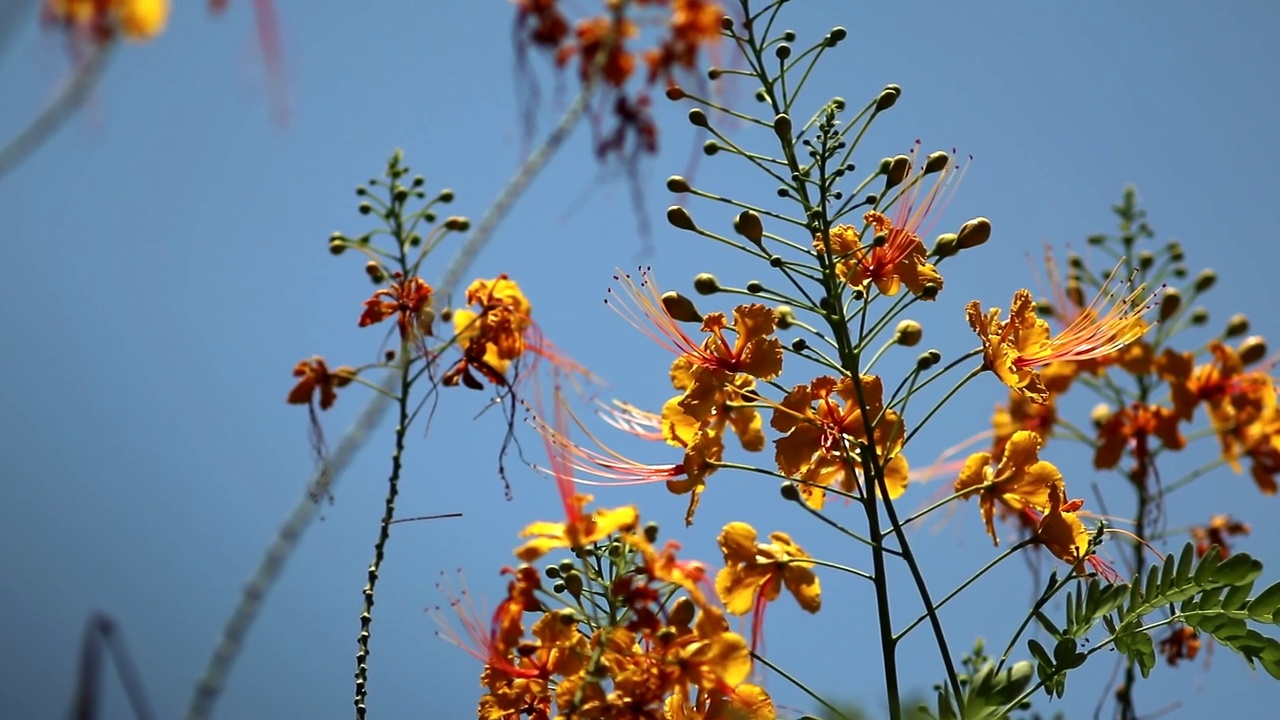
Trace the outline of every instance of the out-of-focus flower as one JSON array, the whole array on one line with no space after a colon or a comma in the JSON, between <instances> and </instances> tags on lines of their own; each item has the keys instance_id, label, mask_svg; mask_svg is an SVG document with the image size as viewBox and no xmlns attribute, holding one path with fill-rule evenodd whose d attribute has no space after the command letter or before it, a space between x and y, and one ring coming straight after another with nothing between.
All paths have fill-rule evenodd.
<instances>
[{"instance_id":1,"label":"out-of-focus flower","mask_svg":"<svg viewBox=\"0 0 1280 720\"><path fill-rule=\"evenodd\" d=\"M955 493L971 492L978 488L979 506L986 529L997 546L1000 540L994 529L994 512L997 501L1015 513L1020 513L1029 508L1043 512L1050 508L1050 493L1055 490L1062 493L1063 475L1053 464L1038 458L1038 452L1042 444L1042 438L1030 430L1020 430L1010 437L996 463L990 453L983 452L975 453L968 458L954 485Z\"/></svg>"}]
</instances>

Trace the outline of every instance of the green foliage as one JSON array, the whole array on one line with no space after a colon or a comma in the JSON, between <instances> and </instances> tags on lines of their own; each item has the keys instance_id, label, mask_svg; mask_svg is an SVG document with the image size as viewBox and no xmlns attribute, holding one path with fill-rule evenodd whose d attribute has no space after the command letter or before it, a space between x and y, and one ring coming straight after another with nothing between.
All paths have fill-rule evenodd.
<instances>
[{"instance_id":1,"label":"green foliage","mask_svg":"<svg viewBox=\"0 0 1280 720\"><path fill-rule=\"evenodd\" d=\"M1028 640L1028 648L1035 661L1037 677L1050 697L1063 697L1067 672L1082 665L1091 654L1112 645L1137 665L1145 678L1156 664L1155 643L1150 632L1167 624L1182 623L1210 636L1220 644L1243 656L1252 668L1257 662L1271 675L1280 680L1280 642L1248 626L1248 621L1280 626L1280 581L1250 599L1255 581L1262 572L1262 562L1245 553L1235 553L1224 560L1215 546L1196 563L1194 546L1188 542L1176 559L1171 552L1160 565L1153 565L1130 584L1102 584L1095 578L1067 594L1064 625L1060 628L1042 612L1036 611L1036 618L1055 642L1051 651L1035 639ZM1110 635L1087 652L1081 650L1078 643L1100 622ZM1167 617L1147 623L1146 616L1164 608Z\"/></svg>"}]
</instances>

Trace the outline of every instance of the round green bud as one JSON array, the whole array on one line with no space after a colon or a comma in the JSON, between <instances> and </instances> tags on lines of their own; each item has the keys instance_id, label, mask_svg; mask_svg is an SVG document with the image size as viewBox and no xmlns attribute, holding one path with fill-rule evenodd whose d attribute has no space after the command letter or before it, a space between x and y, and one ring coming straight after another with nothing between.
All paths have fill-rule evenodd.
<instances>
[{"instance_id":1,"label":"round green bud","mask_svg":"<svg viewBox=\"0 0 1280 720\"><path fill-rule=\"evenodd\" d=\"M757 280L751 280L746 284L745 288L748 293L757 294L764 292L765 288L761 282Z\"/></svg>"},{"instance_id":2,"label":"round green bud","mask_svg":"<svg viewBox=\"0 0 1280 720\"><path fill-rule=\"evenodd\" d=\"M800 495L799 490L796 484L792 482L783 482L779 490L782 498L787 501L796 502L800 500Z\"/></svg>"},{"instance_id":3,"label":"round green bud","mask_svg":"<svg viewBox=\"0 0 1280 720\"><path fill-rule=\"evenodd\" d=\"M673 175L667 179L667 188L670 192L679 194L691 192L691 187L684 177L677 175Z\"/></svg>"},{"instance_id":4,"label":"round green bud","mask_svg":"<svg viewBox=\"0 0 1280 720\"><path fill-rule=\"evenodd\" d=\"M992 230L990 221L984 217L976 217L964 223L957 234L957 245L959 250L965 250L980 246L989 240Z\"/></svg>"},{"instance_id":5,"label":"round green bud","mask_svg":"<svg viewBox=\"0 0 1280 720\"><path fill-rule=\"evenodd\" d=\"M661 302L667 315L678 322L701 323L703 318L690 299L676 291L668 291L661 296Z\"/></svg>"},{"instance_id":6,"label":"round green bud","mask_svg":"<svg viewBox=\"0 0 1280 720\"><path fill-rule=\"evenodd\" d=\"M1182 308L1182 296L1178 290L1170 287L1165 289L1160 300L1158 316L1160 321L1166 321L1175 315Z\"/></svg>"},{"instance_id":7,"label":"round green bud","mask_svg":"<svg viewBox=\"0 0 1280 720\"><path fill-rule=\"evenodd\" d=\"M1238 313L1229 318L1224 333L1224 337L1228 338L1235 337L1245 334L1250 329L1250 322L1247 315L1242 313Z\"/></svg>"},{"instance_id":8,"label":"round green bud","mask_svg":"<svg viewBox=\"0 0 1280 720\"><path fill-rule=\"evenodd\" d=\"M682 88L677 85L671 85L666 89L665 94L666 98L671 101L678 101L684 99L686 95Z\"/></svg>"},{"instance_id":9,"label":"round green bud","mask_svg":"<svg viewBox=\"0 0 1280 720\"><path fill-rule=\"evenodd\" d=\"M944 151L936 151L927 157L924 166L924 174L931 174L945 170L950 162L950 155Z\"/></svg>"},{"instance_id":10,"label":"round green bud","mask_svg":"<svg viewBox=\"0 0 1280 720\"><path fill-rule=\"evenodd\" d=\"M723 72L720 68L714 67L709 68L707 73L708 79L713 81L718 80L722 76Z\"/></svg>"},{"instance_id":11,"label":"round green bud","mask_svg":"<svg viewBox=\"0 0 1280 720\"><path fill-rule=\"evenodd\" d=\"M566 590L566 585L563 581L559 581L554 583L552 587L552 592L555 594L563 594Z\"/></svg>"},{"instance_id":12,"label":"round green bud","mask_svg":"<svg viewBox=\"0 0 1280 720\"><path fill-rule=\"evenodd\" d=\"M795 315L792 307L785 305L779 305L774 310L776 321L776 325L777 329L784 330L791 328L795 322Z\"/></svg>"},{"instance_id":13,"label":"round green bud","mask_svg":"<svg viewBox=\"0 0 1280 720\"><path fill-rule=\"evenodd\" d=\"M890 84L883 89L877 98L874 110L877 113L887 110L894 106L901 93L900 87L895 84Z\"/></svg>"},{"instance_id":14,"label":"round green bud","mask_svg":"<svg viewBox=\"0 0 1280 720\"><path fill-rule=\"evenodd\" d=\"M668 616L670 626L677 627L688 627L692 624L697 609L691 599L686 596L682 596L671 605Z\"/></svg>"},{"instance_id":15,"label":"round green bud","mask_svg":"<svg viewBox=\"0 0 1280 720\"><path fill-rule=\"evenodd\" d=\"M910 319L906 319L899 322L896 328L894 337L896 344L906 347L912 347L918 344L922 338L923 332L923 327L919 322Z\"/></svg>"},{"instance_id":16,"label":"round green bud","mask_svg":"<svg viewBox=\"0 0 1280 720\"><path fill-rule=\"evenodd\" d=\"M1216 272L1211 269L1206 268L1199 273L1195 279L1193 287L1198 292L1204 292L1210 289L1216 284L1217 278Z\"/></svg>"},{"instance_id":17,"label":"round green bud","mask_svg":"<svg viewBox=\"0 0 1280 720\"><path fill-rule=\"evenodd\" d=\"M1189 321L1192 325L1201 326L1206 324L1209 320L1209 311L1203 307L1198 307L1193 309L1189 317Z\"/></svg>"},{"instance_id":18,"label":"round green bud","mask_svg":"<svg viewBox=\"0 0 1280 720\"><path fill-rule=\"evenodd\" d=\"M667 209L667 221L673 226L679 229L690 231L696 230L696 226L689 212L684 208L674 204Z\"/></svg>"},{"instance_id":19,"label":"round green bud","mask_svg":"<svg viewBox=\"0 0 1280 720\"><path fill-rule=\"evenodd\" d=\"M705 128L709 128L709 122L704 111L699 108L692 108L688 114L688 118L691 124L697 127Z\"/></svg>"},{"instance_id":20,"label":"round green bud","mask_svg":"<svg viewBox=\"0 0 1280 720\"><path fill-rule=\"evenodd\" d=\"M792 49L790 45L785 43L781 43L775 49L775 55L778 59L786 61L791 55Z\"/></svg>"},{"instance_id":21,"label":"round green bud","mask_svg":"<svg viewBox=\"0 0 1280 720\"><path fill-rule=\"evenodd\" d=\"M421 175L416 175L412 180L412 186L416 188L425 185L425 178Z\"/></svg>"},{"instance_id":22,"label":"round green bud","mask_svg":"<svg viewBox=\"0 0 1280 720\"><path fill-rule=\"evenodd\" d=\"M450 203L454 200L455 194L451 189L443 189L437 196L442 203Z\"/></svg>"},{"instance_id":23,"label":"round green bud","mask_svg":"<svg viewBox=\"0 0 1280 720\"><path fill-rule=\"evenodd\" d=\"M778 114L773 121L773 128L778 137L786 141L790 141L793 129L792 119L786 114Z\"/></svg>"},{"instance_id":24,"label":"round green bud","mask_svg":"<svg viewBox=\"0 0 1280 720\"><path fill-rule=\"evenodd\" d=\"M758 246L762 245L763 233L763 225L760 217L756 212L749 210L744 210L734 219L733 228L738 234L747 239L754 244Z\"/></svg>"},{"instance_id":25,"label":"round green bud","mask_svg":"<svg viewBox=\"0 0 1280 720\"><path fill-rule=\"evenodd\" d=\"M542 572L544 576L549 579L558 579L561 575L560 569L555 565L547 565Z\"/></svg>"},{"instance_id":26,"label":"round green bud","mask_svg":"<svg viewBox=\"0 0 1280 720\"><path fill-rule=\"evenodd\" d=\"M704 155L709 156L713 156L719 152L720 146L718 142L714 140L707 140L703 146Z\"/></svg>"},{"instance_id":27,"label":"round green bud","mask_svg":"<svg viewBox=\"0 0 1280 720\"><path fill-rule=\"evenodd\" d=\"M886 181L885 188L886 190L900 185L906 178L911 168L911 158L903 153L892 158L889 162L888 172L886 172Z\"/></svg>"},{"instance_id":28,"label":"round green bud","mask_svg":"<svg viewBox=\"0 0 1280 720\"><path fill-rule=\"evenodd\" d=\"M796 352L803 352L808 349L809 345L806 339L802 337L797 337L792 340L790 344L791 349Z\"/></svg>"},{"instance_id":29,"label":"round green bud","mask_svg":"<svg viewBox=\"0 0 1280 720\"><path fill-rule=\"evenodd\" d=\"M732 31L734 27L734 20L730 15L726 15L721 18L720 25L723 30L728 31Z\"/></svg>"},{"instance_id":30,"label":"round green bud","mask_svg":"<svg viewBox=\"0 0 1280 720\"><path fill-rule=\"evenodd\" d=\"M461 216L451 216L445 220L444 227L450 231L465 232L469 230L470 226L470 222L468 218Z\"/></svg>"},{"instance_id":31,"label":"round green bud","mask_svg":"<svg viewBox=\"0 0 1280 720\"><path fill-rule=\"evenodd\" d=\"M1112 416L1114 411L1112 407L1106 403L1098 403L1092 409L1090 413L1090 419L1093 425L1097 428L1101 428Z\"/></svg>"},{"instance_id":32,"label":"round green bud","mask_svg":"<svg viewBox=\"0 0 1280 720\"><path fill-rule=\"evenodd\" d=\"M1250 365L1263 359L1266 355L1268 351L1267 343L1262 336L1255 335L1249 337L1242 341L1238 349L1240 359L1244 365Z\"/></svg>"},{"instance_id":33,"label":"round green bud","mask_svg":"<svg viewBox=\"0 0 1280 720\"><path fill-rule=\"evenodd\" d=\"M403 203L409 198L409 190L402 186L397 186L393 193L393 201Z\"/></svg>"},{"instance_id":34,"label":"round green bud","mask_svg":"<svg viewBox=\"0 0 1280 720\"><path fill-rule=\"evenodd\" d=\"M659 536L660 527L657 522L650 521L643 527L643 533L646 539L650 543L655 543Z\"/></svg>"},{"instance_id":35,"label":"round green bud","mask_svg":"<svg viewBox=\"0 0 1280 720\"><path fill-rule=\"evenodd\" d=\"M941 353L936 349L930 349L919 356L916 362L916 366L918 370L923 371L927 370L935 366L941 361L942 357Z\"/></svg>"},{"instance_id":36,"label":"round green bud","mask_svg":"<svg viewBox=\"0 0 1280 720\"><path fill-rule=\"evenodd\" d=\"M935 299L940 291L940 287L934 282L927 283L921 288L920 297L927 300Z\"/></svg>"},{"instance_id":37,"label":"round green bud","mask_svg":"<svg viewBox=\"0 0 1280 720\"><path fill-rule=\"evenodd\" d=\"M370 203L366 202L361 202L358 206L358 212L363 215L368 215L373 211L373 207Z\"/></svg>"},{"instance_id":38,"label":"round green bud","mask_svg":"<svg viewBox=\"0 0 1280 720\"><path fill-rule=\"evenodd\" d=\"M758 89L755 93L755 98L758 102L763 103L767 102L769 98L767 93L762 89Z\"/></svg>"},{"instance_id":39,"label":"round green bud","mask_svg":"<svg viewBox=\"0 0 1280 720\"><path fill-rule=\"evenodd\" d=\"M1105 244L1107 240L1107 236L1103 234L1095 234L1087 236L1086 240L1088 244L1096 246Z\"/></svg>"},{"instance_id":40,"label":"round green bud","mask_svg":"<svg viewBox=\"0 0 1280 720\"><path fill-rule=\"evenodd\" d=\"M694 277L693 286L696 292L702 295L710 295L718 292L721 288L715 275L708 273L701 273Z\"/></svg>"},{"instance_id":41,"label":"round green bud","mask_svg":"<svg viewBox=\"0 0 1280 720\"><path fill-rule=\"evenodd\" d=\"M357 186L355 193L358 197L362 197L368 194L368 190L363 186Z\"/></svg>"},{"instance_id":42,"label":"round green bud","mask_svg":"<svg viewBox=\"0 0 1280 720\"><path fill-rule=\"evenodd\" d=\"M1155 264L1155 254L1147 250L1143 250L1137 256L1137 266L1143 270L1148 270Z\"/></svg>"},{"instance_id":43,"label":"round green bud","mask_svg":"<svg viewBox=\"0 0 1280 720\"><path fill-rule=\"evenodd\" d=\"M334 238L329 241L328 249L331 254L335 256L341 255L346 249L346 245L342 239Z\"/></svg>"}]
</instances>

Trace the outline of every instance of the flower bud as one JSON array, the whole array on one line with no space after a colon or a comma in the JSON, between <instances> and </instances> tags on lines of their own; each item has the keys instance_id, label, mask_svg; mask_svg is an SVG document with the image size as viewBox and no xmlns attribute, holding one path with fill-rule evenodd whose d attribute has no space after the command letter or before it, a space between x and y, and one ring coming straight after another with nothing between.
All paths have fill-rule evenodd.
<instances>
[{"instance_id":1,"label":"flower bud","mask_svg":"<svg viewBox=\"0 0 1280 720\"><path fill-rule=\"evenodd\" d=\"M936 349L930 349L919 356L916 362L916 368L921 371L927 370L933 367L942 360L942 354Z\"/></svg>"},{"instance_id":2,"label":"flower bud","mask_svg":"<svg viewBox=\"0 0 1280 720\"><path fill-rule=\"evenodd\" d=\"M956 255L959 251L959 236L955 233L944 233L935 240L935 244L929 255L940 258L950 257Z\"/></svg>"},{"instance_id":3,"label":"flower bud","mask_svg":"<svg viewBox=\"0 0 1280 720\"><path fill-rule=\"evenodd\" d=\"M790 346L792 350L798 353L803 352L808 349L809 345L806 339L802 337L796 337L791 341Z\"/></svg>"},{"instance_id":4,"label":"flower bud","mask_svg":"<svg viewBox=\"0 0 1280 720\"><path fill-rule=\"evenodd\" d=\"M1248 331L1250 327L1250 323L1246 314L1239 313L1229 318L1224 333L1224 337L1230 338L1242 335Z\"/></svg>"},{"instance_id":5,"label":"flower bud","mask_svg":"<svg viewBox=\"0 0 1280 720\"><path fill-rule=\"evenodd\" d=\"M1255 335L1249 337L1242 341L1238 349L1239 357L1243 364L1247 366L1259 361L1267 354L1268 348L1265 339L1261 336Z\"/></svg>"},{"instance_id":6,"label":"flower bud","mask_svg":"<svg viewBox=\"0 0 1280 720\"><path fill-rule=\"evenodd\" d=\"M757 246L762 245L763 228L761 219L759 215L753 211L749 210L744 210L734 220L733 227L736 232Z\"/></svg>"},{"instance_id":7,"label":"flower bud","mask_svg":"<svg viewBox=\"0 0 1280 720\"><path fill-rule=\"evenodd\" d=\"M923 332L922 325L916 321L907 319L900 322L895 329L895 342L899 345L906 347L912 347L918 344L922 338Z\"/></svg>"},{"instance_id":8,"label":"flower bud","mask_svg":"<svg viewBox=\"0 0 1280 720\"><path fill-rule=\"evenodd\" d=\"M341 254L346 250L346 246L341 238L336 237L330 239L328 247L330 253L336 256Z\"/></svg>"},{"instance_id":9,"label":"flower bud","mask_svg":"<svg viewBox=\"0 0 1280 720\"><path fill-rule=\"evenodd\" d=\"M1138 254L1137 259L1137 266L1143 270L1148 270L1155 264L1155 254L1149 251L1145 250Z\"/></svg>"},{"instance_id":10,"label":"flower bud","mask_svg":"<svg viewBox=\"0 0 1280 720\"><path fill-rule=\"evenodd\" d=\"M461 232L467 232L470 228L470 223L469 219L463 216L451 216L444 221L444 227L450 231Z\"/></svg>"},{"instance_id":11,"label":"flower bud","mask_svg":"<svg viewBox=\"0 0 1280 720\"><path fill-rule=\"evenodd\" d=\"M561 574L559 568L555 565L547 565L543 571L543 575L549 579L554 580L559 578Z\"/></svg>"},{"instance_id":12,"label":"flower bud","mask_svg":"<svg viewBox=\"0 0 1280 720\"><path fill-rule=\"evenodd\" d=\"M1161 322L1166 321L1175 315L1180 309L1182 305L1182 298L1180 292L1174 288L1170 287L1165 289L1159 305L1158 317Z\"/></svg>"},{"instance_id":13,"label":"flower bud","mask_svg":"<svg viewBox=\"0 0 1280 720\"><path fill-rule=\"evenodd\" d=\"M442 203L450 203L454 200L455 194L451 189L443 189L437 196Z\"/></svg>"},{"instance_id":14,"label":"flower bud","mask_svg":"<svg viewBox=\"0 0 1280 720\"><path fill-rule=\"evenodd\" d=\"M370 261L366 264L365 269L366 273L374 283L382 283L386 278L386 274L380 264L375 261Z\"/></svg>"},{"instance_id":15,"label":"flower bud","mask_svg":"<svg viewBox=\"0 0 1280 720\"><path fill-rule=\"evenodd\" d=\"M751 280L746 284L745 288L748 293L755 294L759 294L765 291L765 287L761 281L755 280Z\"/></svg>"},{"instance_id":16,"label":"flower bud","mask_svg":"<svg viewBox=\"0 0 1280 720\"><path fill-rule=\"evenodd\" d=\"M705 128L709 128L709 124L705 112L699 108L692 108L688 114L688 118L691 124L697 127Z\"/></svg>"},{"instance_id":17,"label":"flower bud","mask_svg":"<svg viewBox=\"0 0 1280 720\"><path fill-rule=\"evenodd\" d=\"M643 533L647 541L650 543L656 542L659 536L659 524L650 520L643 528Z\"/></svg>"},{"instance_id":18,"label":"flower bud","mask_svg":"<svg viewBox=\"0 0 1280 720\"><path fill-rule=\"evenodd\" d=\"M798 488L794 482L784 482L779 489L781 497L786 500L793 502L796 502L800 500L800 494Z\"/></svg>"},{"instance_id":19,"label":"flower bud","mask_svg":"<svg viewBox=\"0 0 1280 720\"><path fill-rule=\"evenodd\" d=\"M893 107L901 93L901 88L895 84L891 84L886 86L878 96L874 110L877 114Z\"/></svg>"},{"instance_id":20,"label":"flower bud","mask_svg":"<svg viewBox=\"0 0 1280 720\"><path fill-rule=\"evenodd\" d=\"M966 222L960 229L957 235L957 245L960 250L968 249L982 245L989 240L991 233L991 223L986 217L978 217Z\"/></svg>"},{"instance_id":21,"label":"flower bud","mask_svg":"<svg viewBox=\"0 0 1280 720\"><path fill-rule=\"evenodd\" d=\"M691 191L691 187L684 177L677 175L673 175L667 179L667 190L673 193L687 193Z\"/></svg>"},{"instance_id":22,"label":"flower bud","mask_svg":"<svg viewBox=\"0 0 1280 720\"><path fill-rule=\"evenodd\" d=\"M1198 292L1204 292L1210 289L1216 284L1217 278L1216 272L1207 268L1199 273L1195 280L1193 287Z\"/></svg>"},{"instance_id":23,"label":"flower bud","mask_svg":"<svg viewBox=\"0 0 1280 720\"><path fill-rule=\"evenodd\" d=\"M886 178L886 190L900 185L906 178L909 172L911 165L911 158L906 155L899 155L892 158L889 162L888 170L885 172Z\"/></svg>"},{"instance_id":24,"label":"flower bud","mask_svg":"<svg viewBox=\"0 0 1280 720\"><path fill-rule=\"evenodd\" d=\"M695 614L696 608L692 600L687 596L682 596L671 605L668 615L669 625L673 627L688 627L692 624Z\"/></svg>"},{"instance_id":25,"label":"flower bud","mask_svg":"<svg viewBox=\"0 0 1280 720\"><path fill-rule=\"evenodd\" d=\"M793 123L789 115L783 114L778 114L773 121L773 127L778 137L784 141L788 142L792 140Z\"/></svg>"},{"instance_id":26,"label":"flower bud","mask_svg":"<svg viewBox=\"0 0 1280 720\"><path fill-rule=\"evenodd\" d=\"M950 162L950 155L944 151L936 151L928 156L925 161L923 173L928 174L939 172L945 169Z\"/></svg>"},{"instance_id":27,"label":"flower bud","mask_svg":"<svg viewBox=\"0 0 1280 720\"><path fill-rule=\"evenodd\" d=\"M838 43L846 39L848 32L843 26L837 26L829 33L828 37L835 43Z\"/></svg>"},{"instance_id":28,"label":"flower bud","mask_svg":"<svg viewBox=\"0 0 1280 720\"><path fill-rule=\"evenodd\" d=\"M669 85L665 92L667 99L671 101L678 101L684 99L686 95L682 88L676 85Z\"/></svg>"},{"instance_id":29,"label":"flower bud","mask_svg":"<svg viewBox=\"0 0 1280 720\"><path fill-rule=\"evenodd\" d=\"M781 43L775 47L775 56L780 60L787 60L791 55L792 49L790 45L785 43Z\"/></svg>"},{"instance_id":30,"label":"flower bud","mask_svg":"<svg viewBox=\"0 0 1280 720\"><path fill-rule=\"evenodd\" d=\"M794 310L790 306L784 305L779 305L774 310L776 321L776 327L780 330L786 330L793 326L795 319Z\"/></svg>"},{"instance_id":31,"label":"flower bud","mask_svg":"<svg viewBox=\"0 0 1280 720\"><path fill-rule=\"evenodd\" d=\"M675 291L668 291L661 296L661 301L664 309L668 316L677 321L694 323L701 322L703 318L690 299Z\"/></svg>"},{"instance_id":32,"label":"flower bud","mask_svg":"<svg viewBox=\"0 0 1280 720\"><path fill-rule=\"evenodd\" d=\"M583 575L575 570L574 572L567 574L563 576L563 581L565 588L569 595L575 598L579 597L584 589Z\"/></svg>"},{"instance_id":33,"label":"flower bud","mask_svg":"<svg viewBox=\"0 0 1280 720\"><path fill-rule=\"evenodd\" d=\"M1209 311L1203 307L1196 307L1191 313L1189 317L1189 321L1192 325L1201 326L1207 323L1209 319Z\"/></svg>"},{"instance_id":34,"label":"flower bud","mask_svg":"<svg viewBox=\"0 0 1280 720\"><path fill-rule=\"evenodd\" d=\"M1101 427L1110 419L1113 413L1111 406L1106 403L1099 403L1092 408L1090 414L1090 418L1095 427Z\"/></svg>"},{"instance_id":35,"label":"flower bud","mask_svg":"<svg viewBox=\"0 0 1280 720\"><path fill-rule=\"evenodd\" d=\"M693 286L695 291L702 295L710 295L717 292L721 289L715 275L708 273L701 273L694 277Z\"/></svg>"},{"instance_id":36,"label":"flower bud","mask_svg":"<svg viewBox=\"0 0 1280 720\"><path fill-rule=\"evenodd\" d=\"M371 213L373 209L373 207L370 203L366 202L361 202L358 206L358 212L363 215L367 215Z\"/></svg>"},{"instance_id":37,"label":"flower bud","mask_svg":"<svg viewBox=\"0 0 1280 720\"><path fill-rule=\"evenodd\" d=\"M667 211L667 220L673 226L679 229L691 231L696 230L696 226L690 214L685 208L673 204Z\"/></svg>"}]
</instances>

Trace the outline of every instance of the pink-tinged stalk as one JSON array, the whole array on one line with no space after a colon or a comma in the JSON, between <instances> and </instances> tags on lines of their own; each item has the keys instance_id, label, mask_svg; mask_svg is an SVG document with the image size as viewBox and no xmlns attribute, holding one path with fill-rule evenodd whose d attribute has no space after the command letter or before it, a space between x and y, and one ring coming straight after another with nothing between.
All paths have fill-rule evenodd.
<instances>
[{"instance_id":1,"label":"pink-tinged stalk","mask_svg":"<svg viewBox=\"0 0 1280 720\"><path fill-rule=\"evenodd\" d=\"M911 168L903 182L903 188L892 202L890 213L878 213L890 221L892 229L888 232L887 242L882 248L867 244L869 249L858 262L869 274L878 269L889 269L903 260L917 248L916 243L931 230L937 218L945 209L967 170L967 163L964 167L950 165L937 173L932 186L921 195L921 188L925 181L923 167L916 164L921 144L917 139L908 154L911 159ZM872 221L873 228L878 232L882 230ZM957 169L960 176L953 177Z\"/></svg>"},{"instance_id":2,"label":"pink-tinged stalk","mask_svg":"<svg viewBox=\"0 0 1280 720\"><path fill-rule=\"evenodd\" d=\"M500 631L500 622L510 598L499 604L488 623L483 619L483 615L476 606L459 569L457 573L460 587L456 590L445 580L435 586L448 600L449 608L457 618L462 630L462 635L455 629L455 625L446 619L439 605L426 612L440 628L436 634L443 640L459 648L476 659L513 677L538 677L539 673L534 669L517 667L509 658L501 656L497 648Z\"/></svg>"},{"instance_id":3,"label":"pink-tinged stalk","mask_svg":"<svg viewBox=\"0 0 1280 720\"><path fill-rule=\"evenodd\" d=\"M1013 361L1015 367L1022 369L1041 367L1056 362L1076 362L1104 357L1122 349L1142 336L1148 327L1141 317L1154 306L1154 293L1145 293L1145 285L1139 284L1126 295L1117 299L1117 289L1110 286L1122 266L1122 262L1110 274L1091 303L1079 312L1062 331L1048 340L1044 347L1019 354ZM1124 284L1131 287L1133 276ZM1012 318L1005 332L1013 327Z\"/></svg>"},{"instance_id":4,"label":"pink-tinged stalk","mask_svg":"<svg viewBox=\"0 0 1280 720\"><path fill-rule=\"evenodd\" d=\"M621 294L610 287L605 302L617 312L630 324L649 338L674 354L688 357L697 364L713 366L724 359L705 350L701 343L692 339L664 309L660 293L650 268L641 268L639 284L629 274L620 272L613 277L619 284Z\"/></svg>"}]
</instances>

